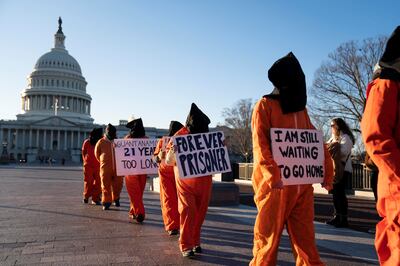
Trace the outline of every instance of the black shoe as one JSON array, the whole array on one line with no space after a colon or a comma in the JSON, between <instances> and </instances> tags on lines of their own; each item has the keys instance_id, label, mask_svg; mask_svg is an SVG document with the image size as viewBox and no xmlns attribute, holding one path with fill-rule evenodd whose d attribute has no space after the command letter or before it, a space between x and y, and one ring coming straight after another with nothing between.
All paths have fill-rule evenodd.
<instances>
[{"instance_id":1,"label":"black shoe","mask_svg":"<svg viewBox=\"0 0 400 266\"><path fill-rule=\"evenodd\" d=\"M339 220L334 226L337 228L346 228L348 227L348 223L347 216L345 215L340 215L340 219Z\"/></svg>"},{"instance_id":2,"label":"black shoe","mask_svg":"<svg viewBox=\"0 0 400 266\"><path fill-rule=\"evenodd\" d=\"M111 203L103 203L103 210L109 210L110 206L111 206Z\"/></svg>"},{"instance_id":3,"label":"black shoe","mask_svg":"<svg viewBox=\"0 0 400 266\"><path fill-rule=\"evenodd\" d=\"M174 230L170 230L166 231L168 232L168 235L173 236L173 235L177 235L179 232L179 230L177 229L172 229Z\"/></svg>"},{"instance_id":4,"label":"black shoe","mask_svg":"<svg viewBox=\"0 0 400 266\"><path fill-rule=\"evenodd\" d=\"M186 251L182 251L182 256L184 257L191 258L195 256L194 252L192 251L194 250L184 250Z\"/></svg>"},{"instance_id":5,"label":"black shoe","mask_svg":"<svg viewBox=\"0 0 400 266\"><path fill-rule=\"evenodd\" d=\"M88 199L83 199L82 203L83 202L85 204L89 203L88 202Z\"/></svg>"},{"instance_id":6,"label":"black shoe","mask_svg":"<svg viewBox=\"0 0 400 266\"><path fill-rule=\"evenodd\" d=\"M200 246L196 246L191 250L195 253L202 253L202 248Z\"/></svg>"},{"instance_id":7,"label":"black shoe","mask_svg":"<svg viewBox=\"0 0 400 266\"><path fill-rule=\"evenodd\" d=\"M336 224L338 224L340 219L339 216L340 215L335 215L334 218L326 222L326 224L334 226L336 226Z\"/></svg>"},{"instance_id":8,"label":"black shoe","mask_svg":"<svg viewBox=\"0 0 400 266\"><path fill-rule=\"evenodd\" d=\"M137 214L136 220L138 223L142 223L144 220L144 215L143 214L139 214L138 216Z\"/></svg>"},{"instance_id":9,"label":"black shoe","mask_svg":"<svg viewBox=\"0 0 400 266\"><path fill-rule=\"evenodd\" d=\"M116 207L120 207L120 203L119 199L117 201L116 199L114 203Z\"/></svg>"},{"instance_id":10,"label":"black shoe","mask_svg":"<svg viewBox=\"0 0 400 266\"><path fill-rule=\"evenodd\" d=\"M99 201L93 201L92 199L91 204L93 205L97 205L97 206L101 205L101 202Z\"/></svg>"}]
</instances>

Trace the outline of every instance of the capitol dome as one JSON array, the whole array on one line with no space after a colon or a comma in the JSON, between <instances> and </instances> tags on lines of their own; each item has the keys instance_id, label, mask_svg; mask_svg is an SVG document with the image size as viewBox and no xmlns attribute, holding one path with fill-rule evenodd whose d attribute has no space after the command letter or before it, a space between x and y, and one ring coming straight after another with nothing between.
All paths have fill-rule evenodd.
<instances>
[{"instance_id":1,"label":"capitol dome","mask_svg":"<svg viewBox=\"0 0 400 266\"><path fill-rule=\"evenodd\" d=\"M63 71L65 70L75 72L81 75L82 74L80 66L76 59L72 57L72 56L68 54L67 50L63 50L54 48L49 52L41 56L37 61L35 65L35 70L46 69L50 68L54 70L55 69L61 70Z\"/></svg>"},{"instance_id":2,"label":"capitol dome","mask_svg":"<svg viewBox=\"0 0 400 266\"><path fill-rule=\"evenodd\" d=\"M82 124L92 124L93 120L90 114L91 96L86 93L86 89L87 83L82 74L81 68L77 60L69 54L65 47L65 36L62 30L62 21L59 17L59 26L58 30L54 36L54 48L40 57L37 61L32 72L28 77L28 84L21 94L22 100L22 113L17 115L17 120L38 120L45 119L51 116L59 116L72 122Z\"/></svg>"}]
</instances>

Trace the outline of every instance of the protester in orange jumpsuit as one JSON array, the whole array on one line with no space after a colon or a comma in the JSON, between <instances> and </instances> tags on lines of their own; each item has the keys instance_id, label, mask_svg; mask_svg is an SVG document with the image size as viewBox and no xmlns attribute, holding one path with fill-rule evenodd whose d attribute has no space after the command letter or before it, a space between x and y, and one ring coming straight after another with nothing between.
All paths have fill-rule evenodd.
<instances>
[{"instance_id":1,"label":"protester in orange jumpsuit","mask_svg":"<svg viewBox=\"0 0 400 266\"><path fill-rule=\"evenodd\" d=\"M92 199L92 204L101 205L100 198L101 192L100 169L100 165L95 156L94 152L95 146L98 141L103 135L103 128L94 128L90 133L89 138L84 141L82 148L83 167L84 175L84 181L83 202L87 204L90 196Z\"/></svg>"},{"instance_id":2,"label":"protester in orange jumpsuit","mask_svg":"<svg viewBox=\"0 0 400 266\"><path fill-rule=\"evenodd\" d=\"M367 152L379 169L377 210L382 219L376 226L375 245L381 265L400 265L400 26L398 26L388 40L384 53L379 62L380 69L379 77L372 81L368 89L366 105L361 124L362 134Z\"/></svg>"},{"instance_id":3,"label":"protester in orange jumpsuit","mask_svg":"<svg viewBox=\"0 0 400 266\"><path fill-rule=\"evenodd\" d=\"M160 139L157 144L154 154L155 158L159 165L158 169L160 182L160 200L165 230L167 231L169 235L175 235L179 233L179 221L178 202L176 184L173 166L170 166L165 163L165 159L166 151L164 146L168 143L163 143L163 139ZM177 121L171 121L169 128L169 132L168 136L172 136L179 130L184 126Z\"/></svg>"},{"instance_id":4,"label":"protester in orange jumpsuit","mask_svg":"<svg viewBox=\"0 0 400 266\"><path fill-rule=\"evenodd\" d=\"M321 261L316 247L313 220L314 216L313 189L312 184L283 186L281 178L281 171L271 153L270 128L285 128L314 129L306 109L306 90L305 77L298 61L293 54L289 54L275 62L268 72L268 77L275 87L272 93L265 96L257 102L254 108L252 118L252 130L254 165L252 181L255 194L254 198L258 211L254 228L254 237L253 258L249 265L276 265L278 248L282 231L285 225L291 240L293 252L296 259L296 265L324 265ZM323 186L330 191L332 187L333 165L329 154L325 147L325 169Z\"/></svg>"},{"instance_id":5,"label":"protester in orange jumpsuit","mask_svg":"<svg viewBox=\"0 0 400 266\"><path fill-rule=\"evenodd\" d=\"M200 238L201 227L204 221L206 215L211 194L212 184L212 176L210 175L193 178L182 178L180 177L178 168L175 163L176 159L174 153L173 144L171 140L167 147L168 152L167 153L166 164L175 164L174 169L178 195L178 208L180 216L180 237L179 241L180 245L180 249L184 257L193 257L197 253L201 253ZM209 131L208 126L210 122L209 118L193 103L186 121L186 126L180 129L174 136L201 133L205 133Z\"/></svg>"},{"instance_id":6,"label":"protester in orange jumpsuit","mask_svg":"<svg viewBox=\"0 0 400 266\"><path fill-rule=\"evenodd\" d=\"M95 155L100 164L100 174L102 190L102 198L103 210L108 210L114 200L115 206L120 207L120 195L123 185L123 176L116 176L116 169L114 149L114 145L113 140L117 137L116 132L116 128L109 123L106 128L105 136L98 141L95 147Z\"/></svg>"},{"instance_id":7,"label":"protester in orange jumpsuit","mask_svg":"<svg viewBox=\"0 0 400 266\"><path fill-rule=\"evenodd\" d=\"M130 207L129 216L137 222L142 223L145 217L145 210L143 202L143 195L146 183L147 175L142 173L141 175L131 175L125 176L125 181L127 190L130 200ZM145 135L145 130L143 126L143 123L141 118L135 119L127 123L126 127L130 129L129 134L124 138L147 138Z\"/></svg>"}]
</instances>

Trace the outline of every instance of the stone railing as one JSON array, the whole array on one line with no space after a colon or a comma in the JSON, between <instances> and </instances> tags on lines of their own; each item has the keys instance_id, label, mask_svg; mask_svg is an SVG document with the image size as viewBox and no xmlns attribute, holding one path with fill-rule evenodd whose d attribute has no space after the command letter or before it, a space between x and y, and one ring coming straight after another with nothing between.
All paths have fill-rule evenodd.
<instances>
[{"instance_id":1,"label":"stone railing","mask_svg":"<svg viewBox=\"0 0 400 266\"><path fill-rule=\"evenodd\" d=\"M347 180L347 184L346 185L347 189L360 190L371 190L371 184L370 180L371 176L370 177L370 172L365 166L363 163L353 163L353 171L351 180ZM235 176L235 179L250 180L251 180L252 173L253 169L253 164L251 163L239 163L238 166L239 164L238 176Z\"/></svg>"}]
</instances>

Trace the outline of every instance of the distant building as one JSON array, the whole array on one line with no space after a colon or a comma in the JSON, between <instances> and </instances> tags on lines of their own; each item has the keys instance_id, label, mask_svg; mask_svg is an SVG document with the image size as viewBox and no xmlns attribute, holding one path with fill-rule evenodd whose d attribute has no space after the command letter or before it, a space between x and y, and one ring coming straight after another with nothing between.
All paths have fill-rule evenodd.
<instances>
[{"instance_id":1,"label":"distant building","mask_svg":"<svg viewBox=\"0 0 400 266\"><path fill-rule=\"evenodd\" d=\"M95 127L100 127L105 125L94 125L91 115L91 97L86 91L87 82L82 74L81 68L77 60L71 56L65 48L65 36L62 30L62 22L60 17L58 30L54 36L54 48L40 57L37 61L32 72L28 77L28 84L21 94L21 113L17 115L17 120L0 120L0 140L3 147L7 149L10 161L44 161L48 159L63 160L77 162L81 161L81 147L84 140L88 137L88 133ZM149 137L159 137L167 133L167 129L146 128L146 132ZM117 127L119 137L123 137L129 130L121 123Z\"/></svg>"}]
</instances>

